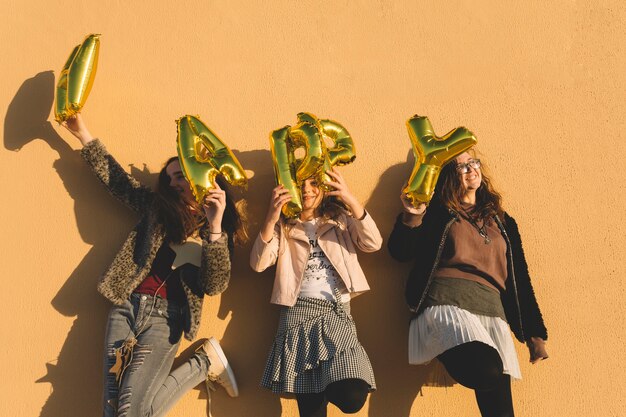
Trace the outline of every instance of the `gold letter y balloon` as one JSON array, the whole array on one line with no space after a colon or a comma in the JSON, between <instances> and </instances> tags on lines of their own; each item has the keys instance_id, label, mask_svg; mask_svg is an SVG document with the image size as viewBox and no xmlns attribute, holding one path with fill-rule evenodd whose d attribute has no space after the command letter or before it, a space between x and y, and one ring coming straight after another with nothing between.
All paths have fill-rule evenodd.
<instances>
[{"instance_id":1,"label":"gold letter y balloon","mask_svg":"<svg viewBox=\"0 0 626 417\"><path fill-rule=\"evenodd\" d=\"M74 48L60 74L56 90L56 95L55 118L59 123L80 112L86 101L92 87L97 68L99 51L99 34L88 35L82 43Z\"/></svg>"},{"instance_id":2,"label":"gold letter y balloon","mask_svg":"<svg viewBox=\"0 0 626 417\"><path fill-rule=\"evenodd\" d=\"M246 186L247 178L243 169L231 150L205 125L196 117L187 115L177 120L178 131L177 146L180 165L185 176L190 183L195 198L200 204L209 189L215 188L215 177L221 173L229 184L237 186Z\"/></svg>"},{"instance_id":3,"label":"gold letter y balloon","mask_svg":"<svg viewBox=\"0 0 626 417\"><path fill-rule=\"evenodd\" d=\"M415 115L406 122L415 157L415 164L407 186L403 191L415 207L420 203L428 203L432 198L439 174L443 165L450 161L476 144L477 140L469 130L463 127L459 127L451 131L442 137L437 137L431 124L427 117Z\"/></svg>"}]
</instances>

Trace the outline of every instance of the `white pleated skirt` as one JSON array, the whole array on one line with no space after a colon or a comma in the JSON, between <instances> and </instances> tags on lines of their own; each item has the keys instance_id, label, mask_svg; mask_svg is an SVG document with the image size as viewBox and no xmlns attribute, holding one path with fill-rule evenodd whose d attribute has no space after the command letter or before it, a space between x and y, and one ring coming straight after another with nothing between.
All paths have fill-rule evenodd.
<instances>
[{"instance_id":1,"label":"white pleated skirt","mask_svg":"<svg viewBox=\"0 0 626 417\"><path fill-rule=\"evenodd\" d=\"M486 344L497 350L503 363L504 373L510 375L514 379L521 379L521 373L515 349L508 324L499 317L492 317L474 314L458 307L449 305L427 307L418 317L410 321L409 336L409 363L416 365L425 365L447 350L464 343L478 341Z\"/></svg>"}]
</instances>

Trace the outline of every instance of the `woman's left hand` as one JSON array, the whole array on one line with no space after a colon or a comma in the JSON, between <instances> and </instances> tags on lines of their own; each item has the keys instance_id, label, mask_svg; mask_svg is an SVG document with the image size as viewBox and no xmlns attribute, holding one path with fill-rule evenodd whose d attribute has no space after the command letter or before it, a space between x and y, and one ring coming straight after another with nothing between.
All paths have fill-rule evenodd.
<instances>
[{"instance_id":1,"label":"woman's left hand","mask_svg":"<svg viewBox=\"0 0 626 417\"><path fill-rule=\"evenodd\" d=\"M545 345L545 341L541 338L537 337L531 337L526 343L529 349L530 355L530 362L533 364L537 363L540 361L549 357L547 353Z\"/></svg>"},{"instance_id":2,"label":"woman's left hand","mask_svg":"<svg viewBox=\"0 0 626 417\"><path fill-rule=\"evenodd\" d=\"M226 196L225 191L221 189L219 185L215 182L215 188L208 191L204 198L203 207L208 223L211 234L211 240L217 240L220 236L222 229L221 224L226 205Z\"/></svg>"},{"instance_id":3,"label":"woman's left hand","mask_svg":"<svg viewBox=\"0 0 626 417\"><path fill-rule=\"evenodd\" d=\"M363 207L356 198L350 191L345 180L338 170L334 166L332 169L325 172L334 180L325 183L335 189L326 193L326 195L338 197L341 201L347 205L355 218L360 219L364 217L365 211Z\"/></svg>"}]
</instances>

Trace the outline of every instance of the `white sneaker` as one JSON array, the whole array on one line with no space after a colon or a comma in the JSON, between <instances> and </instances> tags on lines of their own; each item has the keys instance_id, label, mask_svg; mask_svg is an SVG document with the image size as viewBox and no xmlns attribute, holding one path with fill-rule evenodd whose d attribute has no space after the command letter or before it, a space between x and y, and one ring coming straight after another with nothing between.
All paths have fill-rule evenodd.
<instances>
[{"instance_id":1,"label":"white sneaker","mask_svg":"<svg viewBox=\"0 0 626 417\"><path fill-rule=\"evenodd\" d=\"M220 385L225 389L229 396L236 397L239 395L238 388L234 373L218 341L213 336L204 342L197 350L202 349L207 356L210 363L207 376L207 386L215 391L214 385L210 382L215 382Z\"/></svg>"}]
</instances>

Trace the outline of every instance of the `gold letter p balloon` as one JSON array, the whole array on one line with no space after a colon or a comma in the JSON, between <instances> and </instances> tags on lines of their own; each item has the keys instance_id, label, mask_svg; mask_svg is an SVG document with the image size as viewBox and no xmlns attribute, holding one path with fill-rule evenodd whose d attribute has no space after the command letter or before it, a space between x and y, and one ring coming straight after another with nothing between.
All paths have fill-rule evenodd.
<instances>
[{"instance_id":1,"label":"gold letter p balloon","mask_svg":"<svg viewBox=\"0 0 626 417\"><path fill-rule=\"evenodd\" d=\"M192 191L197 201L201 203L208 190L215 188L215 178L221 173L229 184L236 186L247 186L247 179L245 172L237 159L227 145L222 141L197 117L186 115L177 120L178 132L177 145L179 160L183 173L191 185Z\"/></svg>"},{"instance_id":2,"label":"gold letter p balloon","mask_svg":"<svg viewBox=\"0 0 626 417\"><path fill-rule=\"evenodd\" d=\"M298 113L298 123L294 126L286 126L270 133L270 145L277 184L282 185L290 192L291 200L282 207L283 214L288 217L295 217L301 212L302 207L300 186L305 179L316 176L322 189L330 189L325 183L330 180L326 172L335 165L344 165L351 162L355 159L355 148L353 140L347 130L340 124L334 121L325 119L321 120L309 113ZM296 152L299 148L305 152L302 158L296 159ZM326 147L325 137L333 142L333 147Z\"/></svg>"},{"instance_id":3,"label":"gold letter p balloon","mask_svg":"<svg viewBox=\"0 0 626 417\"><path fill-rule=\"evenodd\" d=\"M427 117L415 115L406 122L415 157L415 164L407 186L403 191L415 207L420 203L428 203L432 198L439 174L443 165L450 161L476 144L477 140L469 130L463 127L459 127L451 131L442 137L437 137L431 124Z\"/></svg>"}]
</instances>

